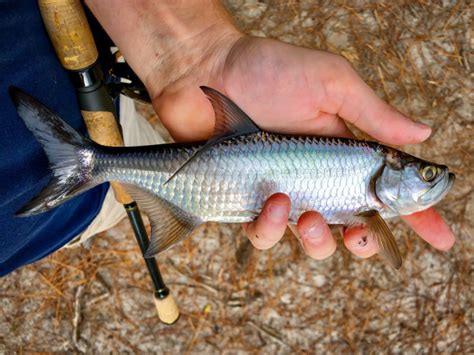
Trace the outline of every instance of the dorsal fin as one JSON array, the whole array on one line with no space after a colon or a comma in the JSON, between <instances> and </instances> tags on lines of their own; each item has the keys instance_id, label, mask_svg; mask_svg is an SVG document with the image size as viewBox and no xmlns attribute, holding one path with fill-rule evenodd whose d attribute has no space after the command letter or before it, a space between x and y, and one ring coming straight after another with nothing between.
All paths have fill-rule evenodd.
<instances>
[{"instance_id":1,"label":"dorsal fin","mask_svg":"<svg viewBox=\"0 0 474 355\"><path fill-rule=\"evenodd\" d=\"M198 156L214 145L227 139L248 134L257 133L261 131L259 127L255 124L249 116L244 112L230 99L216 90L205 86L201 86L202 91L204 92L212 104L215 115L215 122L214 133L201 149L197 151L180 166L168 179L165 184L175 177L180 171Z\"/></svg>"},{"instance_id":2,"label":"dorsal fin","mask_svg":"<svg viewBox=\"0 0 474 355\"><path fill-rule=\"evenodd\" d=\"M236 136L259 132L260 129L245 112L244 112L230 99L216 90L205 86L200 86L201 90L205 93L212 105L215 115L215 123L214 132L210 140L227 136Z\"/></svg>"},{"instance_id":3,"label":"dorsal fin","mask_svg":"<svg viewBox=\"0 0 474 355\"><path fill-rule=\"evenodd\" d=\"M203 222L199 218L185 211L171 203L149 192L134 185L128 184L124 184L126 189L138 204L138 205L147 215L150 221L151 229L151 236L149 245L144 257L148 258L162 252L184 239L198 226Z\"/></svg>"}]
</instances>

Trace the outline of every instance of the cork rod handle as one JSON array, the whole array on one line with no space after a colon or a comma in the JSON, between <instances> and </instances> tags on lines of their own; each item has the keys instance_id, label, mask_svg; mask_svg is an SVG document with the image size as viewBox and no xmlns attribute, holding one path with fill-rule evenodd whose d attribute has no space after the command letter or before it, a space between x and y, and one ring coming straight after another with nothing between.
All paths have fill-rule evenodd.
<instances>
[{"instance_id":1,"label":"cork rod handle","mask_svg":"<svg viewBox=\"0 0 474 355\"><path fill-rule=\"evenodd\" d=\"M159 319L164 323L169 325L173 324L178 320L180 316L180 312L178 307L174 298L171 294L168 294L166 298L160 299L154 296L154 301L155 305L158 315Z\"/></svg>"},{"instance_id":2,"label":"cork rod handle","mask_svg":"<svg viewBox=\"0 0 474 355\"><path fill-rule=\"evenodd\" d=\"M83 9L80 1L72 0L39 0L38 3L43 20L58 57L64 67L69 70L81 70L95 63L98 57L98 52Z\"/></svg>"}]
</instances>

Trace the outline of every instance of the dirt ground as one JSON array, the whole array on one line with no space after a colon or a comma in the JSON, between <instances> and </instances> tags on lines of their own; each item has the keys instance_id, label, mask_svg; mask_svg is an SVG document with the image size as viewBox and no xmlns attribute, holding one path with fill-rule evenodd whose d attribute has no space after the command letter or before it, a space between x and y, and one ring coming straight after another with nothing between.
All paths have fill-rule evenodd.
<instances>
[{"instance_id":1,"label":"dirt ground","mask_svg":"<svg viewBox=\"0 0 474 355\"><path fill-rule=\"evenodd\" d=\"M305 46L334 52L345 56L379 95L403 112L433 127L434 134L427 142L403 149L434 161L447 163L457 175L455 187L438 207L456 233L458 243L447 253L437 251L419 239L399 220L391 224L405 259L401 272L396 272L376 257L364 261L353 256L341 244L334 256L324 261L315 261L305 256L296 240L289 236L270 251L257 251L250 246L238 225L209 225L196 236L158 258L165 280L179 303L181 317L176 324L167 327L158 321L152 301L151 284L135 241L126 222L98 236L86 247L59 251L46 259L17 271L0 280L0 352L39 352L62 351L97 353L120 352L263 354L286 353L474 353L473 285L474 177L474 125L472 113L473 86L472 25L469 1L330 1L318 0L296 1L233 1L226 2L242 29L252 35L270 37Z\"/></svg>"}]
</instances>

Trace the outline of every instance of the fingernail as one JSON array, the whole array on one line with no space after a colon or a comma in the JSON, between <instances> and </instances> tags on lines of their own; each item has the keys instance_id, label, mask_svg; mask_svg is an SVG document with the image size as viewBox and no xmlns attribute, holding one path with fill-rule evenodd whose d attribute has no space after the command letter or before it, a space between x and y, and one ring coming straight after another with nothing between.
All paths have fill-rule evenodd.
<instances>
[{"instance_id":1,"label":"fingernail","mask_svg":"<svg viewBox=\"0 0 474 355\"><path fill-rule=\"evenodd\" d=\"M274 222L278 222L278 223L282 221L282 219L287 219L288 215L288 209L285 205L273 204L275 205L270 205L268 209L268 215L270 219Z\"/></svg>"},{"instance_id":2,"label":"fingernail","mask_svg":"<svg viewBox=\"0 0 474 355\"><path fill-rule=\"evenodd\" d=\"M302 233L305 238L315 241L321 239L323 235L323 227L321 223L316 223Z\"/></svg>"},{"instance_id":3,"label":"fingernail","mask_svg":"<svg viewBox=\"0 0 474 355\"><path fill-rule=\"evenodd\" d=\"M423 124L424 123L415 122L417 127L424 131L423 132L422 137L427 138L431 135L432 130L430 126Z\"/></svg>"}]
</instances>

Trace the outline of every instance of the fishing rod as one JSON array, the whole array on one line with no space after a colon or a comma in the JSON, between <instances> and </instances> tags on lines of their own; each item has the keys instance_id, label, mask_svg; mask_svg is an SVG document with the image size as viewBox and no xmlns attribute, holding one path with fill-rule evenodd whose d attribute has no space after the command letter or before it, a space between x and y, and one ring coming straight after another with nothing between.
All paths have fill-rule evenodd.
<instances>
[{"instance_id":1,"label":"fishing rod","mask_svg":"<svg viewBox=\"0 0 474 355\"><path fill-rule=\"evenodd\" d=\"M103 82L103 74L98 62L98 51L83 9L79 0L39 0L38 2L41 14L52 44L63 67L69 71L71 79L75 87L82 115L91 139L102 145L109 146L123 146L123 141L117 121L117 116L113 102ZM178 307L168 288L164 282L155 258L143 258L148 270L154 286L154 300L159 319L166 324L171 324L177 321L180 315ZM136 203L119 183L111 182L116 200L124 206L131 224L135 236L143 255L148 247L149 241L139 209Z\"/></svg>"}]
</instances>

